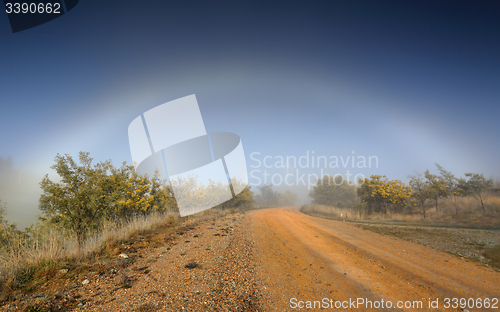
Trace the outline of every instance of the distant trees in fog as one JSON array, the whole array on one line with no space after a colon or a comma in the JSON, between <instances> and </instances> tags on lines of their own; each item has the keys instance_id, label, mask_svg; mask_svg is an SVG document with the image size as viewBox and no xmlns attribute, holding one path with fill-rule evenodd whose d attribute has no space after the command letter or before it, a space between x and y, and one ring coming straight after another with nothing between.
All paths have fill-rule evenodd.
<instances>
[{"instance_id":1,"label":"distant trees in fog","mask_svg":"<svg viewBox=\"0 0 500 312\"><path fill-rule=\"evenodd\" d=\"M360 179L357 186L341 180L341 177L334 177L327 175L317 181L315 186L309 195L312 199L313 204L353 209L362 214L370 214L374 213L383 214L391 213L410 214L418 211L426 219L428 210L434 207L436 212L441 212L440 200L449 197L454 204L455 215L459 213L459 206L456 201L461 197L467 197L474 198L480 206L483 213L487 212L485 201L497 191L500 185L495 188L493 179L486 179L483 174L471 173L466 173L464 178L459 178L436 163L439 174L432 174L428 169L423 173L416 173L408 176L409 180L408 186L398 180L389 180L385 175L373 175L368 178Z\"/></svg>"},{"instance_id":2,"label":"distant trees in fog","mask_svg":"<svg viewBox=\"0 0 500 312\"><path fill-rule=\"evenodd\" d=\"M270 184L266 184L258 187L259 193L255 195L255 198L257 205L265 207L282 206L291 206L295 204L297 200L297 194L293 192L288 190L283 193L278 192L273 190L273 186Z\"/></svg>"},{"instance_id":3,"label":"distant trees in fog","mask_svg":"<svg viewBox=\"0 0 500 312\"><path fill-rule=\"evenodd\" d=\"M341 208L351 207L357 203L356 187L343 179L343 177L339 176L334 177L326 174L322 179L317 179L316 184L310 192L309 195L312 199L314 204L333 206Z\"/></svg>"},{"instance_id":4,"label":"distant trees in fog","mask_svg":"<svg viewBox=\"0 0 500 312\"><path fill-rule=\"evenodd\" d=\"M18 235L20 231L17 229L17 225L15 224L10 223L9 221L5 219L6 213L6 204L0 200L0 251L2 247L10 242L14 236Z\"/></svg>"}]
</instances>

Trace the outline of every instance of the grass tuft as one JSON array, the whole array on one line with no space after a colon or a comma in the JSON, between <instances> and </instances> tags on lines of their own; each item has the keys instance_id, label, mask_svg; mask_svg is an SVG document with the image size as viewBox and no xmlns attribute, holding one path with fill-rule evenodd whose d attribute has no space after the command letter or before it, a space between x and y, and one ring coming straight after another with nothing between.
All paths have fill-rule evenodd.
<instances>
[{"instance_id":1,"label":"grass tuft","mask_svg":"<svg viewBox=\"0 0 500 312\"><path fill-rule=\"evenodd\" d=\"M184 268L193 269L199 267L199 264L193 260L192 260L184 266L186 267Z\"/></svg>"},{"instance_id":2,"label":"grass tuft","mask_svg":"<svg viewBox=\"0 0 500 312\"><path fill-rule=\"evenodd\" d=\"M489 259L489 265L498 269L500 269L500 246L494 246L496 247L486 249L483 253L483 255L488 261Z\"/></svg>"}]
</instances>

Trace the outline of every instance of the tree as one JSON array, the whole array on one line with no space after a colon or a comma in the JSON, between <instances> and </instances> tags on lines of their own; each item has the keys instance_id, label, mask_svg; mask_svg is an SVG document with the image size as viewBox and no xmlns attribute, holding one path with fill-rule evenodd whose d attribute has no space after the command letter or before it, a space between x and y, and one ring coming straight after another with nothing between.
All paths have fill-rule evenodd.
<instances>
[{"instance_id":1,"label":"tree","mask_svg":"<svg viewBox=\"0 0 500 312\"><path fill-rule=\"evenodd\" d=\"M423 215L424 220L426 217L426 209L425 205L426 201L432 197L432 191L428 180L426 182L420 173L417 173L409 176L410 180L409 182L412 191L411 196L419 205Z\"/></svg>"},{"instance_id":2,"label":"tree","mask_svg":"<svg viewBox=\"0 0 500 312\"><path fill-rule=\"evenodd\" d=\"M449 195L449 191L447 187L447 182L441 177L430 173L427 169L424 174L429 186L430 197L435 200L435 204L436 212L438 211L438 199L445 197Z\"/></svg>"},{"instance_id":3,"label":"tree","mask_svg":"<svg viewBox=\"0 0 500 312\"><path fill-rule=\"evenodd\" d=\"M279 206L291 206L295 204L297 200L297 194L289 190L285 191L285 192L278 195L278 202Z\"/></svg>"},{"instance_id":4,"label":"tree","mask_svg":"<svg viewBox=\"0 0 500 312\"><path fill-rule=\"evenodd\" d=\"M16 224L12 224L8 222L5 218L7 212L6 209L6 204L0 200L0 249L2 249L9 246L12 241L13 241L15 237L21 234L21 231L19 231Z\"/></svg>"},{"instance_id":5,"label":"tree","mask_svg":"<svg viewBox=\"0 0 500 312\"><path fill-rule=\"evenodd\" d=\"M465 176L469 179L460 179L459 182L460 187L462 188L465 194L473 197L480 202L484 214L486 211L484 205L485 199L489 197L490 192L493 185L493 179L486 179L483 174L471 173L466 173Z\"/></svg>"},{"instance_id":6,"label":"tree","mask_svg":"<svg viewBox=\"0 0 500 312\"><path fill-rule=\"evenodd\" d=\"M109 197L108 203L109 208L106 212L106 218L117 218L130 217L138 213L146 214L152 211L165 209L167 207L177 207L170 187L166 185L165 181L159 181L159 174L158 170L150 179L147 175L140 175L135 172L134 166L128 166L124 161L120 168L109 167L108 184L112 187L112 191L108 193Z\"/></svg>"},{"instance_id":7,"label":"tree","mask_svg":"<svg viewBox=\"0 0 500 312\"><path fill-rule=\"evenodd\" d=\"M4 203L0 200L0 225L3 225L6 220L5 221L6 209L6 204Z\"/></svg>"},{"instance_id":8,"label":"tree","mask_svg":"<svg viewBox=\"0 0 500 312\"><path fill-rule=\"evenodd\" d=\"M372 175L369 179L359 180L360 186L357 190L357 193L361 200L367 204L368 212L386 213L390 211L395 212L401 212L402 208L406 206L412 192L412 188L404 185L400 180L388 180L386 176Z\"/></svg>"},{"instance_id":9,"label":"tree","mask_svg":"<svg viewBox=\"0 0 500 312\"><path fill-rule=\"evenodd\" d=\"M5 221L6 210L6 206L1 200L0 203L0 247L1 247L5 246L8 242L9 238L8 231L8 225L6 219Z\"/></svg>"},{"instance_id":10,"label":"tree","mask_svg":"<svg viewBox=\"0 0 500 312\"><path fill-rule=\"evenodd\" d=\"M246 186L241 192L234 197L227 201L219 205L222 209L239 208L248 208L252 206L255 202L253 193L251 190L251 186ZM232 179L231 182L233 186L238 185L238 190L245 185L242 181L237 181L234 179Z\"/></svg>"},{"instance_id":11,"label":"tree","mask_svg":"<svg viewBox=\"0 0 500 312\"><path fill-rule=\"evenodd\" d=\"M343 180L341 176L334 177L329 175L324 175L322 179L317 179L316 184L310 192L309 195L313 200L314 205L315 204L332 206L342 208L353 207L357 201L356 186L353 185Z\"/></svg>"},{"instance_id":12,"label":"tree","mask_svg":"<svg viewBox=\"0 0 500 312\"><path fill-rule=\"evenodd\" d=\"M258 187L260 194L257 196L257 200L260 205L265 206L274 206L278 205L278 192L274 191L271 184L266 184Z\"/></svg>"},{"instance_id":13,"label":"tree","mask_svg":"<svg viewBox=\"0 0 500 312\"><path fill-rule=\"evenodd\" d=\"M55 158L55 163L52 167L61 178L61 182L52 182L46 174L40 184L43 192L39 200L39 207L42 212L41 220L60 225L75 235L79 246L82 246L89 232L100 228L104 220L131 215L135 212L147 212L160 208L154 204L159 200L154 196L160 194L158 181L153 177L153 182L145 176L137 175L132 166L126 166L125 162L120 169L115 169L110 160L92 165L93 160L87 152L79 152L79 166L70 155L61 156L58 154Z\"/></svg>"},{"instance_id":14,"label":"tree","mask_svg":"<svg viewBox=\"0 0 500 312\"><path fill-rule=\"evenodd\" d=\"M458 210L457 199L459 196L463 196L463 192L459 186L459 179L455 177L456 176L452 173L444 169L443 167L436 163L436 165L440 174L441 179L445 181L446 187L447 190L449 195L452 196L454 202L455 210L455 214L459 215L458 214Z\"/></svg>"},{"instance_id":15,"label":"tree","mask_svg":"<svg viewBox=\"0 0 500 312\"><path fill-rule=\"evenodd\" d=\"M252 188L242 181L235 178L231 179L231 185L223 181L213 181L209 179L208 186L198 182L198 176L194 175L189 175L185 178L180 177L170 180L171 188L167 186L166 188L169 192L171 189L175 190L175 197L173 200L177 206L177 202L181 203L184 209L190 210L194 212L200 211L200 207L208 208L212 207L216 207L224 209L249 207L253 205L254 201ZM228 192L234 193L231 188L241 192L234 197L233 196L227 201ZM174 193L170 193L173 197Z\"/></svg>"}]
</instances>

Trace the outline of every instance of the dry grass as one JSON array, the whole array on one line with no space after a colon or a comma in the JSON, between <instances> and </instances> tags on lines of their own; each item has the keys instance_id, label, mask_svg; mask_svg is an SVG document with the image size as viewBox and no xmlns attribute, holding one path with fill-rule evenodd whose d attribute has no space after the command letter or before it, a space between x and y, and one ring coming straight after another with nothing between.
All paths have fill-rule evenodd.
<instances>
[{"instance_id":1,"label":"dry grass","mask_svg":"<svg viewBox=\"0 0 500 312\"><path fill-rule=\"evenodd\" d=\"M498 246L491 248L487 249L483 252L483 256L489 259L491 262L490 264L495 267L499 269L500 269L500 246Z\"/></svg>"},{"instance_id":2,"label":"dry grass","mask_svg":"<svg viewBox=\"0 0 500 312\"><path fill-rule=\"evenodd\" d=\"M328 216L333 219L342 220L379 220L398 219L402 219L417 220L421 217L417 215L406 215L393 213L383 214L379 214L375 213L368 215L361 214L354 209L344 208L338 208L330 206L320 205L309 205L307 206L302 206L301 211L305 213L309 213Z\"/></svg>"},{"instance_id":3,"label":"dry grass","mask_svg":"<svg viewBox=\"0 0 500 312\"><path fill-rule=\"evenodd\" d=\"M68 234L63 231L50 230L37 233L31 237L17 238L9 248L0 255L0 286L18 287L22 287L28 279L26 277L31 276L40 264L46 266L62 260L72 259L78 261L85 259L99 250L104 242L109 243L119 240L126 239L134 234L154 228L178 223L180 219L178 216L171 213L153 213L146 216L138 216L128 221L112 224L106 224L100 233L95 233L88 238L81 249L78 246L77 241Z\"/></svg>"},{"instance_id":4,"label":"dry grass","mask_svg":"<svg viewBox=\"0 0 500 312\"><path fill-rule=\"evenodd\" d=\"M124 241L136 235L158 230L162 228L183 226L190 227L207 220L215 220L231 212L220 209L214 208L187 217L181 218L178 213L166 212L153 213L146 216L138 216L129 220L116 223L107 223L101 231L90 236L79 250L76 240L63 231L49 230L37 233L31 237L20 238L11 244L8 249L0 253L0 292L6 293L16 289L21 289L25 287L41 275L48 275L53 276L57 274L57 270L69 263L81 263L98 253L107 253L118 241Z\"/></svg>"},{"instance_id":5,"label":"dry grass","mask_svg":"<svg viewBox=\"0 0 500 312\"><path fill-rule=\"evenodd\" d=\"M458 198L450 198L440 199L438 202L438 213L445 214L455 214L463 212L478 211L482 212L479 202L475 199L471 197L460 197ZM491 196L486 198L484 202L486 211L492 213L499 212L500 206L500 197ZM431 204L434 205L434 203Z\"/></svg>"},{"instance_id":6,"label":"dry grass","mask_svg":"<svg viewBox=\"0 0 500 312\"><path fill-rule=\"evenodd\" d=\"M428 201L426 209L426 219L424 220L421 212L416 211L412 214L404 214L392 213L380 214L374 213L369 215L360 213L361 209L351 208L342 208L320 205L308 205L301 208L301 212L338 220L355 221L367 221L398 220L408 222L433 222L437 224L450 225L470 226L475 228L483 226L493 228L500 227L500 197L496 196L490 196L485 199L485 213L482 209L480 204L475 198L471 197L445 198L438 201L438 209L435 208L435 202Z\"/></svg>"},{"instance_id":7,"label":"dry grass","mask_svg":"<svg viewBox=\"0 0 500 312\"><path fill-rule=\"evenodd\" d=\"M471 197L459 198L454 199L452 198L441 199L438 203L438 210L434 207L430 208L428 215L430 219L448 223L452 223L464 225L475 225L496 226L500 226L500 197L492 196L485 199L485 213L482 209L479 202L475 199Z\"/></svg>"}]
</instances>

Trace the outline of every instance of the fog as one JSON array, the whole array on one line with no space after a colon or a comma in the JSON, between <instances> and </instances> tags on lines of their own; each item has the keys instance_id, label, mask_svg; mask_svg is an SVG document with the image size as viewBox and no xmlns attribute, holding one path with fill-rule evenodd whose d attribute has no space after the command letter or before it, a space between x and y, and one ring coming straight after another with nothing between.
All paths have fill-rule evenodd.
<instances>
[{"instance_id":1,"label":"fog","mask_svg":"<svg viewBox=\"0 0 500 312\"><path fill-rule=\"evenodd\" d=\"M41 190L38 183L42 180L43 174L30 171L22 165L18 168L13 166L13 162L11 157L4 157L0 156L0 200L6 204L7 210L7 220L17 223L20 229L22 229L37 221L37 215L41 214L38 208L38 199L41 193Z\"/></svg>"}]
</instances>

